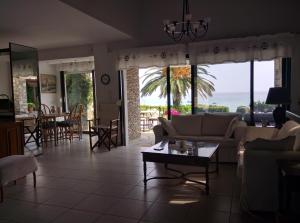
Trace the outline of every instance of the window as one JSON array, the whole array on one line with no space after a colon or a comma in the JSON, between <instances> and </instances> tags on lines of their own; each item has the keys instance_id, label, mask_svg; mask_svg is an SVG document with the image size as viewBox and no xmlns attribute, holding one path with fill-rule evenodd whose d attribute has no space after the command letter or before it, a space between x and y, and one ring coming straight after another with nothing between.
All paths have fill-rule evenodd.
<instances>
[{"instance_id":1,"label":"window","mask_svg":"<svg viewBox=\"0 0 300 223\"><path fill-rule=\"evenodd\" d=\"M249 61L244 63L232 63L208 65L197 65L197 77L195 83L196 88L195 99L196 112L238 112L243 115L250 112L249 103L250 105L250 71L249 69L250 65Z\"/></svg>"}]
</instances>

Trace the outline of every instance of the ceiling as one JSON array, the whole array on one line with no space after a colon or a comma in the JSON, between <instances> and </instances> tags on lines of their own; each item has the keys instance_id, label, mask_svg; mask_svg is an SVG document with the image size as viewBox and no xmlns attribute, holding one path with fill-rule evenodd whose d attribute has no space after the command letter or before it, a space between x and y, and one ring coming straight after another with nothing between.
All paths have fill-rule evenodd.
<instances>
[{"instance_id":1,"label":"ceiling","mask_svg":"<svg viewBox=\"0 0 300 223\"><path fill-rule=\"evenodd\" d=\"M7 48L10 42L31 46L40 49L55 48L82 45L94 43L109 42L124 40L130 38L128 35L70 6L60 1L56 0L1 0L0 5L0 48Z\"/></svg>"},{"instance_id":2,"label":"ceiling","mask_svg":"<svg viewBox=\"0 0 300 223\"><path fill-rule=\"evenodd\" d=\"M182 0L103 0L0 0L0 48L7 48L10 41L42 49L48 49L80 46L97 43L108 43L112 46L122 47L122 43L140 46L147 46L174 43L166 35L163 30L162 23L163 19L178 20L181 16ZM298 13L297 0L275 0L269 1L253 0L249 1L231 0L222 1L218 0L190 0L190 10L195 20L205 16L211 17L212 21L207 34L204 40L211 39L229 38L287 32L300 33L300 13Z\"/></svg>"}]
</instances>

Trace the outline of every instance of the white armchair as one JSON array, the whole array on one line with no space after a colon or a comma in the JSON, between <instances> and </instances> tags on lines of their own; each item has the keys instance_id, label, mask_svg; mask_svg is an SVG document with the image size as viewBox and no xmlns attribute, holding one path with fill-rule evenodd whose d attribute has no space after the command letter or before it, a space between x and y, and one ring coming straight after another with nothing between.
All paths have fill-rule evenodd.
<instances>
[{"instance_id":1,"label":"white armchair","mask_svg":"<svg viewBox=\"0 0 300 223\"><path fill-rule=\"evenodd\" d=\"M278 169L277 160L282 159L300 160L300 139L300 125L293 121L289 121L279 130L272 128L246 127L245 136L240 145L238 167L238 174L241 178L242 182L241 195L240 201L242 207L248 210L259 211L277 211L279 206L278 191ZM251 149L245 150L243 146L246 141L251 141L258 138L270 139L275 140L279 140L293 135L296 136L294 146L288 150L270 149Z\"/></svg>"}]
</instances>

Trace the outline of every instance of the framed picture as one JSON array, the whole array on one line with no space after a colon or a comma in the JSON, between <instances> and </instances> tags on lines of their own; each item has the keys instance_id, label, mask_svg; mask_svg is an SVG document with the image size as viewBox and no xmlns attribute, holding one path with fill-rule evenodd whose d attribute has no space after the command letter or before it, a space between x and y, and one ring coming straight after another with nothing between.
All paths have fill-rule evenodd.
<instances>
[{"instance_id":1,"label":"framed picture","mask_svg":"<svg viewBox=\"0 0 300 223\"><path fill-rule=\"evenodd\" d=\"M56 93L56 75L43 74L42 73L40 77L41 81L41 92L44 93Z\"/></svg>"}]
</instances>

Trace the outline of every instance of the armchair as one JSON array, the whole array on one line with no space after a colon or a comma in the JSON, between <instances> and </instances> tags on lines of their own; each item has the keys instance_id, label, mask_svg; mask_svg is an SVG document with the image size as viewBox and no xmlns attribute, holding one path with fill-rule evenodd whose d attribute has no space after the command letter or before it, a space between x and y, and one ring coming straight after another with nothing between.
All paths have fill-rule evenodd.
<instances>
[{"instance_id":1,"label":"armchair","mask_svg":"<svg viewBox=\"0 0 300 223\"><path fill-rule=\"evenodd\" d=\"M254 211L277 211L279 207L279 197L278 166L278 160L300 160L300 145L299 141L300 137L300 125L293 121L287 121L280 130L273 128L265 128L249 126L244 128L245 132L244 139L240 142L238 165L238 174L241 179L241 195L240 200L242 208ZM243 144L247 141L251 141L258 138L262 138L272 140L280 140L289 136L296 136L294 146L287 150L269 149L258 148L256 149L245 149Z\"/></svg>"}]
</instances>

